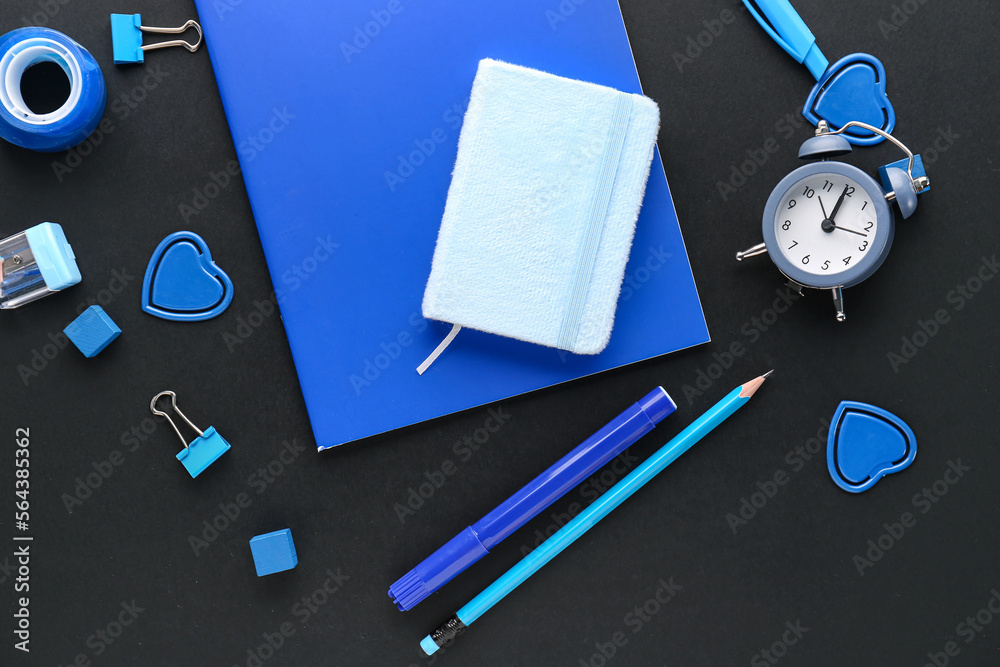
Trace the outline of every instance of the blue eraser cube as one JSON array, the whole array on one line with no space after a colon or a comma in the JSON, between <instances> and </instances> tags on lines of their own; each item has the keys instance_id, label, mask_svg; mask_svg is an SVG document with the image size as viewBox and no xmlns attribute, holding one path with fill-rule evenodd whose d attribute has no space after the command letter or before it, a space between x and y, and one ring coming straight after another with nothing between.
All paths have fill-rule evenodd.
<instances>
[{"instance_id":1,"label":"blue eraser cube","mask_svg":"<svg viewBox=\"0 0 1000 667\"><path fill-rule=\"evenodd\" d=\"M196 477L219 458L223 454L231 448L228 442L215 430L214 426L209 426L202 435L195 439L175 456L184 466L192 477Z\"/></svg>"},{"instance_id":2,"label":"blue eraser cube","mask_svg":"<svg viewBox=\"0 0 1000 667\"><path fill-rule=\"evenodd\" d=\"M121 334L121 330L99 305L93 305L88 308L63 330L66 335L87 358L93 358Z\"/></svg>"},{"instance_id":3,"label":"blue eraser cube","mask_svg":"<svg viewBox=\"0 0 1000 667\"><path fill-rule=\"evenodd\" d=\"M111 14L111 24L113 48L113 63L118 64L134 64L144 62L144 52L142 48L141 15Z\"/></svg>"},{"instance_id":4,"label":"blue eraser cube","mask_svg":"<svg viewBox=\"0 0 1000 667\"><path fill-rule=\"evenodd\" d=\"M290 529L285 529L256 536L249 541L257 575L260 577L294 568L298 561Z\"/></svg>"},{"instance_id":5,"label":"blue eraser cube","mask_svg":"<svg viewBox=\"0 0 1000 667\"><path fill-rule=\"evenodd\" d=\"M900 169L906 172L910 158L907 157L878 168L881 183L886 192L890 192L894 189L887 175L887 169L895 167ZM914 163L912 171L912 175L914 179L926 176L926 172L920 154L914 154ZM931 189L929 187L922 192L927 192Z\"/></svg>"}]
</instances>

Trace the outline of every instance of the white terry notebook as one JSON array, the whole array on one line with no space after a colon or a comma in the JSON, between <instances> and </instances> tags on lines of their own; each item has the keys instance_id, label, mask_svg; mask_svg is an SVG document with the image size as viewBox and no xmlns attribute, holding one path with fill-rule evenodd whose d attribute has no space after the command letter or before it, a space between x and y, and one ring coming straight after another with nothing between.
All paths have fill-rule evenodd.
<instances>
[{"instance_id":1,"label":"white terry notebook","mask_svg":"<svg viewBox=\"0 0 1000 667\"><path fill-rule=\"evenodd\" d=\"M450 335L418 370L424 371L462 326L582 354L600 354L610 339L617 301L654 150L659 123L658 105L646 97L488 59L480 62L460 136L458 153L423 302L423 316L455 325Z\"/></svg>"}]
</instances>

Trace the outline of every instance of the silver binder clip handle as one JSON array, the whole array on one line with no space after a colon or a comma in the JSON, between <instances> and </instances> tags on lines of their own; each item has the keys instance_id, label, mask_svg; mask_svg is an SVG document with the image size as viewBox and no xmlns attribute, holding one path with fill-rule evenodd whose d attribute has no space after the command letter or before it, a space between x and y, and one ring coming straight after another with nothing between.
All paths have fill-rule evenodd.
<instances>
[{"instance_id":1,"label":"silver binder clip handle","mask_svg":"<svg viewBox=\"0 0 1000 667\"><path fill-rule=\"evenodd\" d=\"M150 409L154 415L166 418L182 442L185 448L189 448L189 443L186 441L176 425L167 413L157 409L156 405L160 398L166 396L170 396L173 410L177 415L201 437L204 436L204 432L193 424L179 409L176 402L176 394L172 391L163 391L154 396L150 403Z\"/></svg>"},{"instance_id":2,"label":"silver binder clip handle","mask_svg":"<svg viewBox=\"0 0 1000 667\"><path fill-rule=\"evenodd\" d=\"M198 51L203 41L203 31L199 23L193 20L190 20L178 28L170 28L139 26L140 31L149 33L168 34L181 34L191 29L195 29L198 35L198 40L193 44L183 40L173 40L145 45L141 47L143 51L147 51L178 46L183 47L192 52Z\"/></svg>"}]
</instances>

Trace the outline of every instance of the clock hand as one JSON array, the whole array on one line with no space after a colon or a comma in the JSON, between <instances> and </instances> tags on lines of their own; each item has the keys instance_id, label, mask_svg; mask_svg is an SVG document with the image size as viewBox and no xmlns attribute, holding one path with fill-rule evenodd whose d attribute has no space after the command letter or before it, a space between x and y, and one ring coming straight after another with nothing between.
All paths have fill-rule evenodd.
<instances>
[{"instance_id":1,"label":"clock hand","mask_svg":"<svg viewBox=\"0 0 1000 667\"><path fill-rule=\"evenodd\" d=\"M823 214L824 220L829 219L829 216L827 216L821 197L817 197L818 200L821 207L821 210Z\"/></svg>"},{"instance_id":2,"label":"clock hand","mask_svg":"<svg viewBox=\"0 0 1000 667\"><path fill-rule=\"evenodd\" d=\"M837 201L829 217L830 221L834 221L837 214L847 194L849 188L846 184L844 190Z\"/></svg>"},{"instance_id":3,"label":"clock hand","mask_svg":"<svg viewBox=\"0 0 1000 667\"><path fill-rule=\"evenodd\" d=\"M832 225L832 228L850 232L859 235L863 237L867 237L867 234L853 230L848 228L842 227L836 225Z\"/></svg>"}]
</instances>

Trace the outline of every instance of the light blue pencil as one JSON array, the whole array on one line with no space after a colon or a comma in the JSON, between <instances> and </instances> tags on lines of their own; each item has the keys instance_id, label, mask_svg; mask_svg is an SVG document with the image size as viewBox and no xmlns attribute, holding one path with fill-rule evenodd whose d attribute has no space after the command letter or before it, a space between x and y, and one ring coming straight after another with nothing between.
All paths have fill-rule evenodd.
<instances>
[{"instance_id":1,"label":"light blue pencil","mask_svg":"<svg viewBox=\"0 0 1000 667\"><path fill-rule=\"evenodd\" d=\"M428 656L450 643L470 625L535 572L578 538L748 401L773 370L737 387L583 511L463 607L451 618L419 643Z\"/></svg>"}]
</instances>

